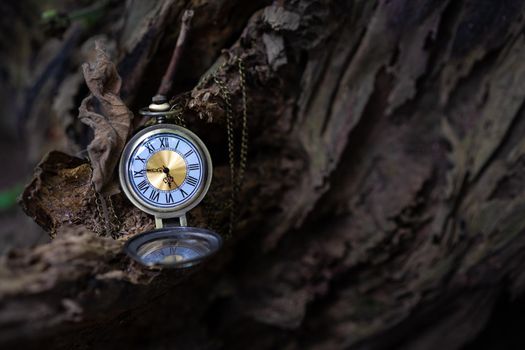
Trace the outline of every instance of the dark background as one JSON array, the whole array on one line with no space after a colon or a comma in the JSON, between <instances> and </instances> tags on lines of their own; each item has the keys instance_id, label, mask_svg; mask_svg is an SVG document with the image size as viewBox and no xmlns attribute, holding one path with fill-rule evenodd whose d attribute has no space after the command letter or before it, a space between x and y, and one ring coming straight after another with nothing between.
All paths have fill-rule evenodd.
<instances>
[{"instance_id":1,"label":"dark background","mask_svg":"<svg viewBox=\"0 0 525 350\"><path fill-rule=\"evenodd\" d=\"M39 1L22 0L0 2L0 165L0 262L0 345L40 348L261 349L524 349L525 271L524 123L525 73L524 2L508 0L452 1L231 1ZM82 215L69 227L57 216L57 227L66 227L50 247L48 233L24 213L17 201L44 155L53 149L84 159L93 132L77 119L79 105L89 92L81 72L81 64L94 59L94 40L101 40L123 79L122 98L133 112L149 103L167 66L178 34L182 10L195 9L191 33L175 76L173 95L191 90L226 48L246 59L250 109L250 156L237 231L215 263L183 279L174 272L151 274L130 263L117 246L101 244L96 253L72 253L61 244L80 235L85 246L112 238L98 238ZM225 147L224 118L213 114L222 107L217 88L210 82L211 102L198 105L189 117L189 123L208 143L218 170L210 196L227 196L228 163ZM234 102L241 97L234 65L222 76L232 87ZM117 199L118 215L138 216L124 199ZM40 273L49 286L44 288L29 279ZM208 220L198 211L192 220L207 226ZM67 183L56 192L68 197ZM228 210L218 209L225 225ZM80 274L63 273L68 265ZM198 113L211 109L207 119ZM55 252L65 260L50 258Z\"/></svg>"}]
</instances>

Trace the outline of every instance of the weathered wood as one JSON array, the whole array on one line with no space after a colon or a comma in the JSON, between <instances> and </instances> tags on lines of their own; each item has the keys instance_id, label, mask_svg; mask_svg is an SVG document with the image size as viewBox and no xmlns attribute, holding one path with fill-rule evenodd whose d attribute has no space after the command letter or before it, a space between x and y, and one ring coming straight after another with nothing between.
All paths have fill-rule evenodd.
<instances>
[{"instance_id":1,"label":"weathered wood","mask_svg":"<svg viewBox=\"0 0 525 350\"><path fill-rule=\"evenodd\" d=\"M523 23L524 5L521 1L492 2L450 1L334 1L297 0L255 9L239 38L202 78L188 101L188 123L206 141L212 152L217 170L209 197L222 204L229 195L225 141L223 101L209 73L216 72L233 93L236 111L240 111L240 88L235 56L245 61L250 111L250 153L245 185L241 194L242 211L235 236L217 257L196 274L185 276L142 269L119 252L124 239L147 228L152 222L116 194L117 210L128 233L118 241L94 236L94 208L88 195L73 208L62 200L89 183L89 171L73 181L71 175L87 165L80 160L68 160L69 167L55 161L52 173L41 170L26 192L38 200L24 202L28 212L58 236L52 243L6 256L0 267L0 341L72 347L110 348L117 345L162 347L246 349L301 348L332 349L459 349L469 344L484 328L501 296L524 297L525 259L523 176L525 75ZM233 42L235 30L228 28L224 33L201 19L212 14L196 8L194 25L205 34L208 27L214 42ZM203 207L192 214L191 224L207 226L211 222ZM226 224L228 209L208 203L220 223ZM189 45L187 53L209 51L202 36L197 38L200 47ZM151 92L131 80L130 96ZM248 5L226 1L220 4L229 9ZM211 52L196 67L211 61ZM124 63L133 53L122 52Z\"/></svg>"}]
</instances>

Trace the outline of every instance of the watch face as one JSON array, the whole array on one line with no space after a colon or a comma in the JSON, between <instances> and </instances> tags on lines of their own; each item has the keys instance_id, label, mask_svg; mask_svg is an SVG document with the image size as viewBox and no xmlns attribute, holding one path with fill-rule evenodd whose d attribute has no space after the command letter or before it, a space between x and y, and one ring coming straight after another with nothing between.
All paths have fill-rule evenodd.
<instances>
[{"instance_id":1,"label":"watch face","mask_svg":"<svg viewBox=\"0 0 525 350\"><path fill-rule=\"evenodd\" d=\"M211 180L211 159L202 141L195 135L186 129L173 125L156 125L143 130L133 137L127 145L122 156L120 170L121 185L129 199L139 208L149 213L162 217L178 216L197 205L204 196Z\"/></svg>"}]
</instances>

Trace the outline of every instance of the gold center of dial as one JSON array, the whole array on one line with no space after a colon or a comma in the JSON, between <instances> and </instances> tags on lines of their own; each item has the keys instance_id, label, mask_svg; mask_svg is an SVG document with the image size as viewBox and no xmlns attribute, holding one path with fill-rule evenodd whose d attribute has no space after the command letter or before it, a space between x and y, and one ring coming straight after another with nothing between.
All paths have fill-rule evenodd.
<instances>
[{"instance_id":1,"label":"gold center of dial","mask_svg":"<svg viewBox=\"0 0 525 350\"><path fill-rule=\"evenodd\" d=\"M168 150L161 150L152 155L149 159L146 165L146 172L149 182L157 189L165 191L170 191L179 187L185 179L187 171L184 159L176 152Z\"/></svg>"}]
</instances>

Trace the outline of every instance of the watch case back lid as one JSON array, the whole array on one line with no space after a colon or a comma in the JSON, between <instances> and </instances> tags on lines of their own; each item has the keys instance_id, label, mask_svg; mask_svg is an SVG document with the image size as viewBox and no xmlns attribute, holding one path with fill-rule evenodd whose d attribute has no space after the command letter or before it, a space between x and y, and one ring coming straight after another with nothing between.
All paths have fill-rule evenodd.
<instances>
[{"instance_id":1,"label":"watch case back lid","mask_svg":"<svg viewBox=\"0 0 525 350\"><path fill-rule=\"evenodd\" d=\"M181 226L174 227L166 227L142 233L131 237L125 244L124 249L128 256L142 265L149 267L183 269L198 265L216 253L222 246L222 240L221 236L212 231L201 228Z\"/></svg>"}]
</instances>

